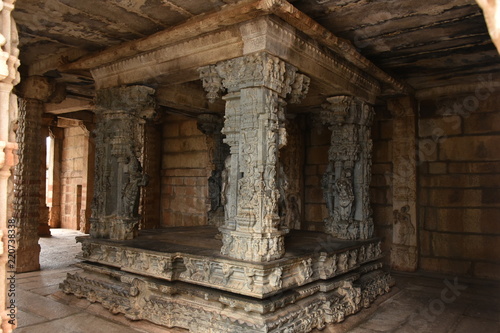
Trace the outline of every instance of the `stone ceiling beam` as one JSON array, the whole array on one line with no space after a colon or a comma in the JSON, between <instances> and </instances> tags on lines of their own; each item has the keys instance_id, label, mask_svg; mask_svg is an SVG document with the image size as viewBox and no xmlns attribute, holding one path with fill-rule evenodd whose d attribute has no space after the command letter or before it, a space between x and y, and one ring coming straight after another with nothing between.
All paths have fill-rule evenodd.
<instances>
[{"instance_id":1,"label":"stone ceiling beam","mask_svg":"<svg viewBox=\"0 0 500 333\"><path fill-rule=\"evenodd\" d=\"M270 51L291 64L316 65L310 72L317 72L320 80L325 80L336 86L343 86L344 90L337 93L357 95L366 100L373 101L375 95L399 95L407 92L411 89L399 82L381 70L360 54L350 43L335 36L289 3L283 0L251 0L232 5L228 5L218 12L197 16L175 27L135 41L125 43L60 67L60 71L91 70L99 88L144 82L154 84L164 80L173 83L188 82L197 78L196 68L209 64L247 54L260 42L253 39L250 23L250 31L245 31L249 22L261 17L279 17L279 27L289 26L283 31L292 33L286 37L290 40L295 39L295 59L284 57L289 49ZM279 38L269 39L265 46L282 47ZM316 54L316 61L304 61L300 58L309 58ZM308 71L301 68L302 71L314 78ZM200 32L205 34L200 38ZM366 80L371 82L366 86ZM305 44L306 52L302 49Z\"/></svg>"}]
</instances>

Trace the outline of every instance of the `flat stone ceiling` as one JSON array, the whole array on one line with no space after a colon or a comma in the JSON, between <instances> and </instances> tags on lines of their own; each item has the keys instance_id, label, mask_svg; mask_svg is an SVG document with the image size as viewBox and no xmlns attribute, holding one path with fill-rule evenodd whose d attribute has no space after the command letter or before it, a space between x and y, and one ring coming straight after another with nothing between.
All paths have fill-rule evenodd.
<instances>
[{"instance_id":1,"label":"flat stone ceiling","mask_svg":"<svg viewBox=\"0 0 500 333\"><path fill-rule=\"evenodd\" d=\"M296 0L290 2L336 35L348 40L366 57L395 78L405 81L417 90L476 81L479 74L492 72L495 77L500 73L499 56L489 36L481 10L473 0L438 0L431 2L415 0ZM98 51L123 42L138 39L180 23L194 16L219 9L226 4L240 2L232 0L35 0L18 0L13 14L17 22L20 36L21 59L24 73L31 67L45 73L62 61L73 61L86 54Z\"/></svg>"}]
</instances>

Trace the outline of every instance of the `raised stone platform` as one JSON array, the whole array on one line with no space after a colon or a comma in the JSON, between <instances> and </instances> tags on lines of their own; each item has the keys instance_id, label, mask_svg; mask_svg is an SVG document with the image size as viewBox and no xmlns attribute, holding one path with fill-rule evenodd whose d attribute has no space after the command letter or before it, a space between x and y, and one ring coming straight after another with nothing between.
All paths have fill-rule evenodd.
<instances>
[{"instance_id":1,"label":"raised stone platform","mask_svg":"<svg viewBox=\"0 0 500 333\"><path fill-rule=\"evenodd\" d=\"M290 332L304 333L316 328L321 329L328 324L342 322L346 316L353 314L370 305L378 296L388 292L393 282L389 274L382 271L380 263L367 264L355 271L327 281L319 281L261 300L180 282L169 282L126 272L100 265L83 263L78 265L84 269L83 273L70 274L61 286L64 292L85 298L92 302L99 302L113 313L122 313L131 320L145 320L168 327L180 327L188 329L192 332L208 333L237 332Z\"/></svg>"},{"instance_id":2,"label":"raised stone platform","mask_svg":"<svg viewBox=\"0 0 500 333\"><path fill-rule=\"evenodd\" d=\"M203 227L180 227L157 230L142 231L138 237L132 240L120 241L79 237L83 251L79 258L85 261L107 265L128 272L168 281L181 281L258 298L265 298L286 290L320 280L327 280L355 270L363 265L381 259L380 239L376 238L362 241L352 241L340 240L323 233L307 231L291 231L285 240L286 254L282 259L266 262L248 262L227 257L220 254L222 242L216 238L217 229L209 226Z\"/></svg>"}]
</instances>

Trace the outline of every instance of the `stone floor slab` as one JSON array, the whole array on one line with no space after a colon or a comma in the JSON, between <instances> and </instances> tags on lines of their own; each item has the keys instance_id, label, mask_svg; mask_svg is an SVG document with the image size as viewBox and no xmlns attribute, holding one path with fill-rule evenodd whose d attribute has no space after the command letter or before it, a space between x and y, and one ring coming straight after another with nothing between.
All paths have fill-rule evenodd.
<instances>
[{"instance_id":1,"label":"stone floor slab","mask_svg":"<svg viewBox=\"0 0 500 333\"><path fill-rule=\"evenodd\" d=\"M53 333L57 332L78 333L137 333L138 331L91 315L87 313L79 313L59 319L43 323L16 329L14 333Z\"/></svg>"},{"instance_id":2,"label":"stone floor slab","mask_svg":"<svg viewBox=\"0 0 500 333\"><path fill-rule=\"evenodd\" d=\"M468 316L461 316L454 327L450 331L457 333L467 333L476 332L487 333L485 332L492 333L500 333L500 326L498 322L484 319L467 317Z\"/></svg>"},{"instance_id":3,"label":"stone floor slab","mask_svg":"<svg viewBox=\"0 0 500 333\"><path fill-rule=\"evenodd\" d=\"M38 316L29 312L18 310L16 318L17 319L17 323L19 328L22 327L29 326L47 321L47 319L43 317Z\"/></svg>"},{"instance_id":4,"label":"stone floor slab","mask_svg":"<svg viewBox=\"0 0 500 333\"><path fill-rule=\"evenodd\" d=\"M55 319L64 317L79 312L79 310L75 308L62 304L47 297L40 296L40 295L29 292L30 291L19 290L17 292L18 302L18 306L20 310L28 311L36 315L49 319Z\"/></svg>"}]
</instances>

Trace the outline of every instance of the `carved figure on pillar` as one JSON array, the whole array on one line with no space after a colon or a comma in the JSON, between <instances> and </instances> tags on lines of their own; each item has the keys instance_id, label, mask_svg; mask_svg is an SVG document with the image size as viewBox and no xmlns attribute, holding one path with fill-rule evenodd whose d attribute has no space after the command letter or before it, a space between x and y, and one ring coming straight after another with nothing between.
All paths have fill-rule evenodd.
<instances>
[{"instance_id":1,"label":"carved figure on pillar","mask_svg":"<svg viewBox=\"0 0 500 333\"><path fill-rule=\"evenodd\" d=\"M132 154L128 159L128 163L126 164L124 172L128 181L123 185L122 196L122 215L128 218L132 218L137 217L138 213L139 195L139 188L147 185L148 181L148 176L142 173L142 169L140 165L139 161L136 156Z\"/></svg>"},{"instance_id":2,"label":"carved figure on pillar","mask_svg":"<svg viewBox=\"0 0 500 333\"><path fill-rule=\"evenodd\" d=\"M304 77L292 87L297 77L296 68L287 64L280 59L262 51L242 57L225 61L200 70L203 82L220 82L212 78L214 68L222 79L223 87L227 89L225 122L223 132L227 136L224 140L230 147L231 154L226 161L231 163L223 174L222 191L225 202L226 212L224 226L220 228L223 236L223 246L220 253L239 259L257 261L268 261L280 258L284 253L284 238L287 228L279 228L283 224L280 215L280 204L284 208L286 181L280 171L280 149L287 144L284 110L286 96L292 92L292 88L295 93L295 100L300 101L303 94L307 92L309 80ZM215 86L208 90L210 99L221 88Z\"/></svg>"},{"instance_id":3,"label":"carved figure on pillar","mask_svg":"<svg viewBox=\"0 0 500 333\"><path fill-rule=\"evenodd\" d=\"M366 239L373 236L373 225L369 200L369 189L371 170L371 153L372 145L370 137L370 129L373 110L371 106L355 98L347 96L336 96L327 99L328 103L323 105L324 110L319 115L321 122L329 127L332 133L328 159L329 163L322 179L323 194L329 215L324 219L326 232L343 239Z\"/></svg>"},{"instance_id":4,"label":"carved figure on pillar","mask_svg":"<svg viewBox=\"0 0 500 333\"><path fill-rule=\"evenodd\" d=\"M338 207L335 212L338 216L337 220L349 222L352 218L352 208L354 201L354 196L352 180L352 170L347 168L342 170L342 173L340 177L335 183L335 190L338 196Z\"/></svg>"}]
</instances>

